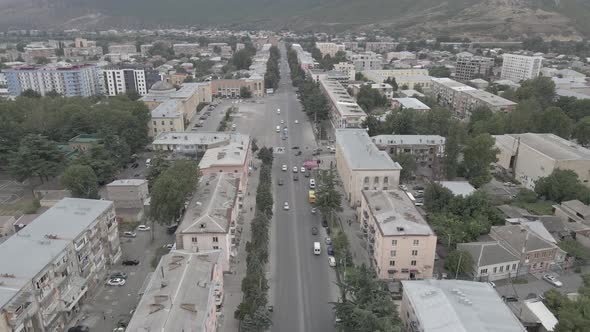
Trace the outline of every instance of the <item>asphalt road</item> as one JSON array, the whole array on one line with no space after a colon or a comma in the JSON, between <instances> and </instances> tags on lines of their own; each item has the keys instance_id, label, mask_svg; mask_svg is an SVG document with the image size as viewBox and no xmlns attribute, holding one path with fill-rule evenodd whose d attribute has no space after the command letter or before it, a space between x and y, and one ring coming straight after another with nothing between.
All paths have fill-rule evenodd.
<instances>
[{"instance_id":1,"label":"asphalt road","mask_svg":"<svg viewBox=\"0 0 590 332\"><path fill-rule=\"evenodd\" d=\"M274 306L272 331L335 331L333 307L330 302L336 301L338 293L334 268L329 267L325 244L326 232L322 229L320 215L311 215L311 206L308 202L309 179L299 172L304 161L311 158L312 151L316 145L310 122L302 111L291 82L284 48L281 48L282 55L280 67L281 75L281 83L274 95L266 97L261 101L264 105L243 102L239 104L239 111L235 116L234 121L237 125L237 131L250 134L258 140L258 146L284 147L284 153L274 153L273 182L275 206L271 229L271 254L268 272L270 287L269 304ZM277 125L288 126L288 138L284 141L275 130ZM319 256L313 254L313 241L321 242L322 252ZM312 235L311 229L315 225L321 232L317 235ZM290 209L286 211L282 209L284 202L288 202ZM296 156L295 145L303 152L300 156ZM288 165L288 172L281 171L282 164ZM284 186L277 186L278 179L284 180ZM299 168L298 173L294 174L292 170L295 165ZM293 181L293 175L298 175L299 181ZM276 114L279 107L282 114Z\"/></svg>"}]
</instances>

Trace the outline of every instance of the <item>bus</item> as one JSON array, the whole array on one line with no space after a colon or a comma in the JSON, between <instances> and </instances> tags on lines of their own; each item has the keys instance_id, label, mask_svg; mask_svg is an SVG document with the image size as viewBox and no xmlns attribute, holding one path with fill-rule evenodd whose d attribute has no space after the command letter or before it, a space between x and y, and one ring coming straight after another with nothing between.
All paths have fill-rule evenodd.
<instances>
[{"instance_id":1,"label":"bus","mask_svg":"<svg viewBox=\"0 0 590 332\"><path fill-rule=\"evenodd\" d=\"M314 204L316 200L315 193L315 191L313 190L309 190L309 202L310 204Z\"/></svg>"}]
</instances>

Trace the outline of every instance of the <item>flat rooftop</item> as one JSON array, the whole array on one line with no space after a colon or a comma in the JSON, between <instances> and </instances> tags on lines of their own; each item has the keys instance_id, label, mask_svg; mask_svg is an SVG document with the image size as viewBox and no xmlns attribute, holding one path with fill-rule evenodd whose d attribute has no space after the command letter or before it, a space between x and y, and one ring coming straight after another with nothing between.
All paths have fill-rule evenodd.
<instances>
[{"instance_id":1,"label":"flat rooftop","mask_svg":"<svg viewBox=\"0 0 590 332\"><path fill-rule=\"evenodd\" d=\"M151 113L152 118L173 118L180 117L183 112L179 108L183 105L178 100L170 99L165 100L152 110Z\"/></svg>"},{"instance_id":2,"label":"flat rooftop","mask_svg":"<svg viewBox=\"0 0 590 332\"><path fill-rule=\"evenodd\" d=\"M240 178L232 173L213 173L202 177L199 181L198 188L191 201L176 232L177 234L184 233L225 233L229 231L231 211L238 196L238 190Z\"/></svg>"},{"instance_id":3,"label":"flat rooftop","mask_svg":"<svg viewBox=\"0 0 590 332\"><path fill-rule=\"evenodd\" d=\"M446 138L438 135L379 135L371 137L371 140L377 145L440 145L444 145L446 141Z\"/></svg>"},{"instance_id":4,"label":"flat rooftop","mask_svg":"<svg viewBox=\"0 0 590 332\"><path fill-rule=\"evenodd\" d=\"M495 135L496 145L516 153L519 138L520 140L520 144L525 145L534 150L555 160L590 160L590 150L570 141L553 134L525 133L523 134L515 134Z\"/></svg>"},{"instance_id":5,"label":"flat rooftop","mask_svg":"<svg viewBox=\"0 0 590 332\"><path fill-rule=\"evenodd\" d=\"M407 97L405 98L392 98L392 100L397 102L400 103L403 108L409 108L417 110L430 110L430 107L425 104L416 98Z\"/></svg>"},{"instance_id":6,"label":"flat rooftop","mask_svg":"<svg viewBox=\"0 0 590 332\"><path fill-rule=\"evenodd\" d=\"M320 78L320 84L322 85L328 96L329 101L334 105L341 117L350 116L354 116L363 117L367 115L362 109L356 102L348 93L346 89L341 85L341 83L335 80L327 79Z\"/></svg>"},{"instance_id":7,"label":"flat rooftop","mask_svg":"<svg viewBox=\"0 0 590 332\"><path fill-rule=\"evenodd\" d=\"M173 250L172 252L162 257L144 293L126 330L136 332L163 331L206 331L206 319L211 305L216 305L211 300L217 287L222 286L213 283L212 277L214 273L215 265L219 264L220 253L216 252L207 254L189 253Z\"/></svg>"},{"instance_id":8,"label":"flat rooftop","mask_svg":"<svg viewBox=\"0 0 590 332\"><path fill-rule=\"evenodd\" d=\"M518 105L514 102L483 90L469 90L464 92L492 106L502 107L513 106Z\"/></svg>"},{"instance_id":9,"label":"flat rooftop","mask_svg":"<svg viewBox=\"0 0 590 332\"><path fill-rule=\"evenodd\" d=\"M386 191L380 190L363 190L362 193L365 198L383 236L425 235L426 236L435 234L428 224L417 210L412 202L404 191L395 189Z\"/></svg>"},{"instance_id":10,"label":"flat rooftop","mask_svg":"<svg viewBox=\"0 0 590 332\"><path fill-rule=\"evenodd\" d=\"M488 283L457 280L431 280L424 280L402 281L403 292L413 307L424 331L433 332L482 332L487 331L522 332L526 331L518 319L506 305L495 290Z\"/></svg>"},{"instance_id":11,"label":"flat rooftop","mask_svg":"<svg viewBox=\"0 0 590 332\"><path fill-rule=\"evenodd\" d=\"M436 83L440 84L448 88L452 89L456 91L467 91L478 90L472 87L456 81L449 78L437 78L433 77L432 80L435 84Z\"/></svg>"},{"instance_id":12,"label":"flat rooftop","mask_svg":"<svg viewBox=\"0 0 590 332\"><path fill-rule=\"evenodd\" d=\"M247 141L245 145L236 142L220 147L211 148L206 151L199 163L199 169L205 169L217 166L228 166L243 165L245 164L248 151Z\"/></svg>"},{"instance_id":13,"label":"flat rooftop","mask_svg":"<svg viewBox=\"0 0 590 332\"><path fill-rule=\"evenodd\" d=\"M214 132L192 132L165 132L158 134L152 143L154 145L208 145L221 143L225 142L229 143L234 142L239 142L243 144L249 141L249 136L238 133Z\"/></svg>"},{"instance_id":14,"label":"flat rooftop","mask_svg":"<svg viewBox=\"0 0 590 332\"><path fill-rule=\"evenodd\" d=\"M106 185L110 187L119 186L126 186L124 187L131 186L138 186L147 183L147 180L141 179L122 179L118 180L116 180Z\"/></svg>"},{"instance_id":15,"label":"flat rooftop","mask_svg":"<svg viewBox=\"0 0 590 332\"><path fill-rule=\"evenodd\" d=\"M113 202L104 200L95 200L72 198L64 198L51 208L39 216L31 223L0 245L0 295L0 307L4 306L22 287L28 283L59 255L100 216L112 207ZM14 277L4 277L4 275L14 275Z\"/></svg>"},{"instance_id":16,"label":"flat rooftop","mask_svg":"<svg viewBox=\"0 0 590 332\"><path fill-rule=\"evenodd\" d=\"M336 144L339 146L344 158L352 170L401 170L401 166L392 160L386 152L380 151L372 141L365 129L336 129Z\"/></svg>"},{"instance_id":17,"label":"flat rooftop","mask_svg":"<svg viewBox=\"0 0 590 332\"><path fill-rule=\"evenodd\" d=\"M476 191L476 190L469 182L465 181L439 181L438 184L445 188L449 190L456 196L462 196L466 197L470 195Z\"/></svg>"}]
</instances>

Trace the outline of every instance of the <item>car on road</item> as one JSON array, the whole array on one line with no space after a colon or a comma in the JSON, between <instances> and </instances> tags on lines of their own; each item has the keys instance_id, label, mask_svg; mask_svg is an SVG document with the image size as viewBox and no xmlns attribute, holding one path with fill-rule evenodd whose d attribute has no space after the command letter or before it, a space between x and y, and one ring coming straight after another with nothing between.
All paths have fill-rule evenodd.
<instances>
[{"instance_id":1,"label":"car on road","mask_svg":"<svg viewBox=\"0 0 590 332\"><path fill-rule=\"evenodd\" d=\"M297 151L295 154L295 156L300 156L302 153L302 151Z\"/></svg>"},{"instance_id":2,"label":"car on road","mask_svg":"<svg viewBox=\"0 0 590 332\"><path fill-rule=\"evenodd\" d=\"M552 275L548 274L544 274L546 275L543 275L543 279L551 284L556 287L562 287L563 285L563 283L557 279L557 278Z\"/></svg>"},{"instance_id":3,"label":"car on road","mask_svg":"<svg viewBox=\"0 0 590 332\"><path fill-rule=\"evenodd\" d=\"M280 133L281 130L279 125L275 127L277 128L274 130L278 133Z\"/></svg>"},{"instance_id":4,"label":"car on road","mask_svg":"<svg viewBox=\"0 0 590 332\"><path fill-rule=\"evenodd\" d=\"M316 210L317 211L315 207L312 207L311 209L311 213L314 214L316 214Z\"/></svg>"},{"instance_id":5,"label":"car on road","mask_svg":"<svg viewBox=\"0 0 590 332\"><path fill-rule=\"evenodd\" d=\"M143 225L139 225L137 228L138 231L147 231L151 230L151 227L149 226Z\"/></svg>"},{"instance_id":6,"label":"car on road","mask_svg":"<svg viewBox=\"0 0 590 332\"><path fill-rule=\"evenodd\" d=\"M506 302L518 302L518 298L516 296L512 296L511 295L507 296L502 296L502 299Z\"/></svg>"},{"instance_id":7,"label":"car on road","mask_svg":"<svg viewBox=\"0 0 590 332\"><path fill-rule=\"evenodd\" d=\"M137 173L133 175L135 176L133 177L137 177L136 178L141 176L139 175L141 174Z\"/></svg>"},{"instance_id":8,"label":"car on road","mask_svg":"<svg viewBox=\"0 0 590 332\"><path fill-rule=\"evenodd\" d=\"M81 325L77 325L77 326L70 327L68 330L68 332L89 332L90 330L88 326Z\"/></svg>"},{"instance_id":9,"label":"car on road","mask_svg":"<svg viewBox=\"0 0 590 332\"><path fill-rule=\"evenodd\" d=\"M133 260L127 259L129 260L124 260L122 261L122 265L129 266L134 266L139 264L139 261L137 260Z\"/></svg>"},{"instance_id":10,"label":"car on road","mask_svg":"<svg viewBox=\"0 0 590 332\"><path fill-rule=\"evenodd\" d=\"M287 165L283 164L285 165L282 165L282 171L287 171Z\"/></svg>"},{"instance_id":11,"label":"car on road","mask_svg":"<svg viewBox=\"0 0 590 332\"><path fill-rule=\"evenodd\" d=\"M121 286L125 285L126 282L125 279L119 278L112 278L107 281L107 285L112 286Z\"/></svg>"},{"instance_id":12,"label":"car on road","mask_svg":"<svg viewBox=\"0 0 590 332\"><path fill-rule=\"evenodd\" d=\"M298 124L300 122L297 120L295 120L295 124Z\"/></svg>"},{"instance_id":13,"label":"car on road","mask_svg":"<svg viewBox=\"0 0 590 332\"><path fill-rule=\"evenodd\" d=\"M301 148L298 146L293 146L292 148L293 150L297 150Z\"/></svg>"},{"instance_id":14,"label":"car on road","mask_svg":"<svg viewBox=\"0 0 590 332\"><path fill-rule=\"evenodd\" d=\"M207 116L205 115L203 115L198 118L201 120L206 120L207 118Z\"/></svg>"},{"instance_id":15,"label":"car on road","mask_svg":"<svg viewBox=\"0 0 590 332\"><path fill-rule=\"evenodd\" d=\"M174 246L174 244L167 244L163 246L165 248L169 250L172 250Z\"/></svg>"},{"instance_id":16,"label":"car on road","mask_svg":"<svg viewBox=\"0 0 590 332\"><path fill-rule=\"evenodd\" d=\"M317 227L312 227L312 235L316 235L318 234L318 230Z\"/></svg>"},{"instance_id":17,"label":"car on road","mask_svg":"<svg viewBox=\"0 0 590 332\"><path fill-rule=\"evenodd\" d=\"M494 282L490 281L488 283L492 288L496 288L496 284Z\"/></svg>"},{"instance_id":18,"label":"car on road","mask_svg":"<svg viewBox=\"0 0 590 332\"><path fill-rule=\"evenodd\" d=\"M132 164L131 168L135 169L136 168L140 165L136 162Z\"/></svg>"},{"instance_id":19,"label":"car on road","mask_svg":"<svg viewBox=\"0 0 590 332\"><path fill-rule=\"evenodd\" d=\"M298 176L296 175L293 176L293 181L298 181Z\"/></svg>"},{"instance_id":20,"label":"car on road","mask_svg":"<svg viewBox=\"0 0 590 332\"><path fill-rule=\"evenodd\" d=\"M329 146L328 149L330 153L336 153L336 148L332 146Z\"/></svg>"},{"instance_id":21,"label":"car on road","mask_svg":"<svg viewBox=\"0 0 590 332\"><path fill-rule=\"evenodd\" d=\"M334 267L336 266L336 261L334 256L328 256L328 260L329 266Z\"/></svg>"},{"instance_id":22,"label":"car on road","mask_svg":"<svg viewBox=\"0 0 590 332\"><path fill-rule=\"evenodd\" d=\"M293 169L293 173L297 173L298 171L298 170L297 166L294 166Z\"/></svg>"},{"instance_id":23,"label":"car on road","mask_svg":"<svg viewBox=\"0 0 590 332\"><path fill-rule=\"evenodd\" d=\"M300 170L301 173L305 173L306 170L305 167L301 167Z\"/></svg>"},{"instance_id":24,"label":"car on road","mask_svg":"<svg viewBox=\"0 0 590 332\"><path fill-rule=\"evenodd\" d=\"M309 181L309 185L310 189L315 189L315 181L314 179L310 179Z\"/></svg>"},{"instance_id":25,"label":"car on road","mask_svg":"<svg viewBox=\"0 0 590 332\"><path fill-rule=\"evenodd\" d=\"M406 185L402 184L403 185L399 185L399 188L404 191L407 191L408 189L408 187Z\"/></svg>"},{"instance_id":26,"label":"car on road","mask_svg":"<svg viewBox=\"0 0 590 332\"><path fill-rule=\"evenodd\" d=\"M418 186L414 186L412 189L416 191L420 190L424 190L424 187L422 186L416 185Z\"/></svg>"},{"instance_id":27,"label":"car on road","mask_svg":"<svg viewBox=\"0 0 590 332\"><path fill-rule=\"evenodd\" d=\"M325 240L326 245L331 245L332 243L331 239L330 237L326 237Z\"/></svg>"},{"instance_id":28,"label":"car on road","mask_svg":"<svg viewBox=\"0 0 590 332\"><path fill-rule=\"evenodd\" d=\"M284 184L282 179L279 179L278 181L278 185L281 186Z\"/></svg>"},{"instance_id":29,"label":"car on road","mask_svg":"<svg viewBox=\"0 0 590 332\"><path fill-rule=\"evenodd\" d=\"M327 245L326 248L326 252L327 250L328 255L333 256L334 254L334 253L333 249L331 245Z\"/></svg>"},{"instance_id":30,"label":"car on road","mask_svg":"<svg viewBox=\"0 0 590 332\"><path fill-rule=\"evenodd\" d=\"M280 124L284 124L284 120L280 120Z\"/></svg>"},{"instance_id":31,"label":"car on road","mask_svg":"<svg viewBox=\"0 0 590 332\"><path fill-rule=\"evenodd\" d=\"M123 272L112 272L110 275L109 279L127 279L128 277L127 273Z\"/></svg>"},{"instance_id":32,"label":"car on road","mask_svg":"<svg viewBox=\"0 0 590 332\"><path fill-rule=\"evenodd\" d=\"M283 210L284 209L285 210L289 210L289 206L288 202L284 202Z\"/></svg>"},{"instance_id":33,"label":"car on road","mask_svg":"<svg viewBox=\"0 0 590 332\"><path fill-rule=\"evenodd\" d=\"M281 110L279 109L277 109L277 114L281 114Z\"/></svg>"},{"instance_id":34,"label":"car on road","mask_svg":"<svg viewBox=\"0 0 590 332\"><path fill-rule=\"evenodd\" d=\"M123 237L130 238L134 238L138 235L136 234L138 233L130 231L126 231L123 233Z\"/></svg>"},{"instance_id":35,"label":"car on road","mask_svg":"<svg viewBox=\"0 0 590 332\"><path fill-rule=\"evenodd\" d=\"M325 215L322 220L322 226L324 227L328 227L327 217L326 219Z\"/></svg>"}]
</instances>

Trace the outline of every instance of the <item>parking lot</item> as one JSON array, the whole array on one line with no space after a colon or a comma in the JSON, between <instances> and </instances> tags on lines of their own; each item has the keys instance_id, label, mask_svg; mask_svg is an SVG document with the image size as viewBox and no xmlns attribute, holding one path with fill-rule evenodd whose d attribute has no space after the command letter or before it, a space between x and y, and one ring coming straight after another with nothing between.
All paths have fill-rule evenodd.
<instances>
[{"instance_id":1,"label":"parking lot","mask_svg":"<svg viewBox=\"0 0 590 332\"><path fill-rule=\"evenodd\" d=\"M107 286L106 281L89 297L85 299L81 310L71 324L81 324L90 327L90 331L103 332L112 332L119 321L128 321L131 316L141 297L142 290L146 287L153 269L151 262L158 248L162 248L166 245L174 242L174 236L167 234L163 226L155 225L155 239L151 241L151 235L149 231L137 232L137 238L120 238L121 243L122 257L118 264L110 267L108 275L114 272L123 272L129 275L124 286ZM123 266L121 262L127 259L139 259L139 266Z\"/></svg>"}]
</instances>

